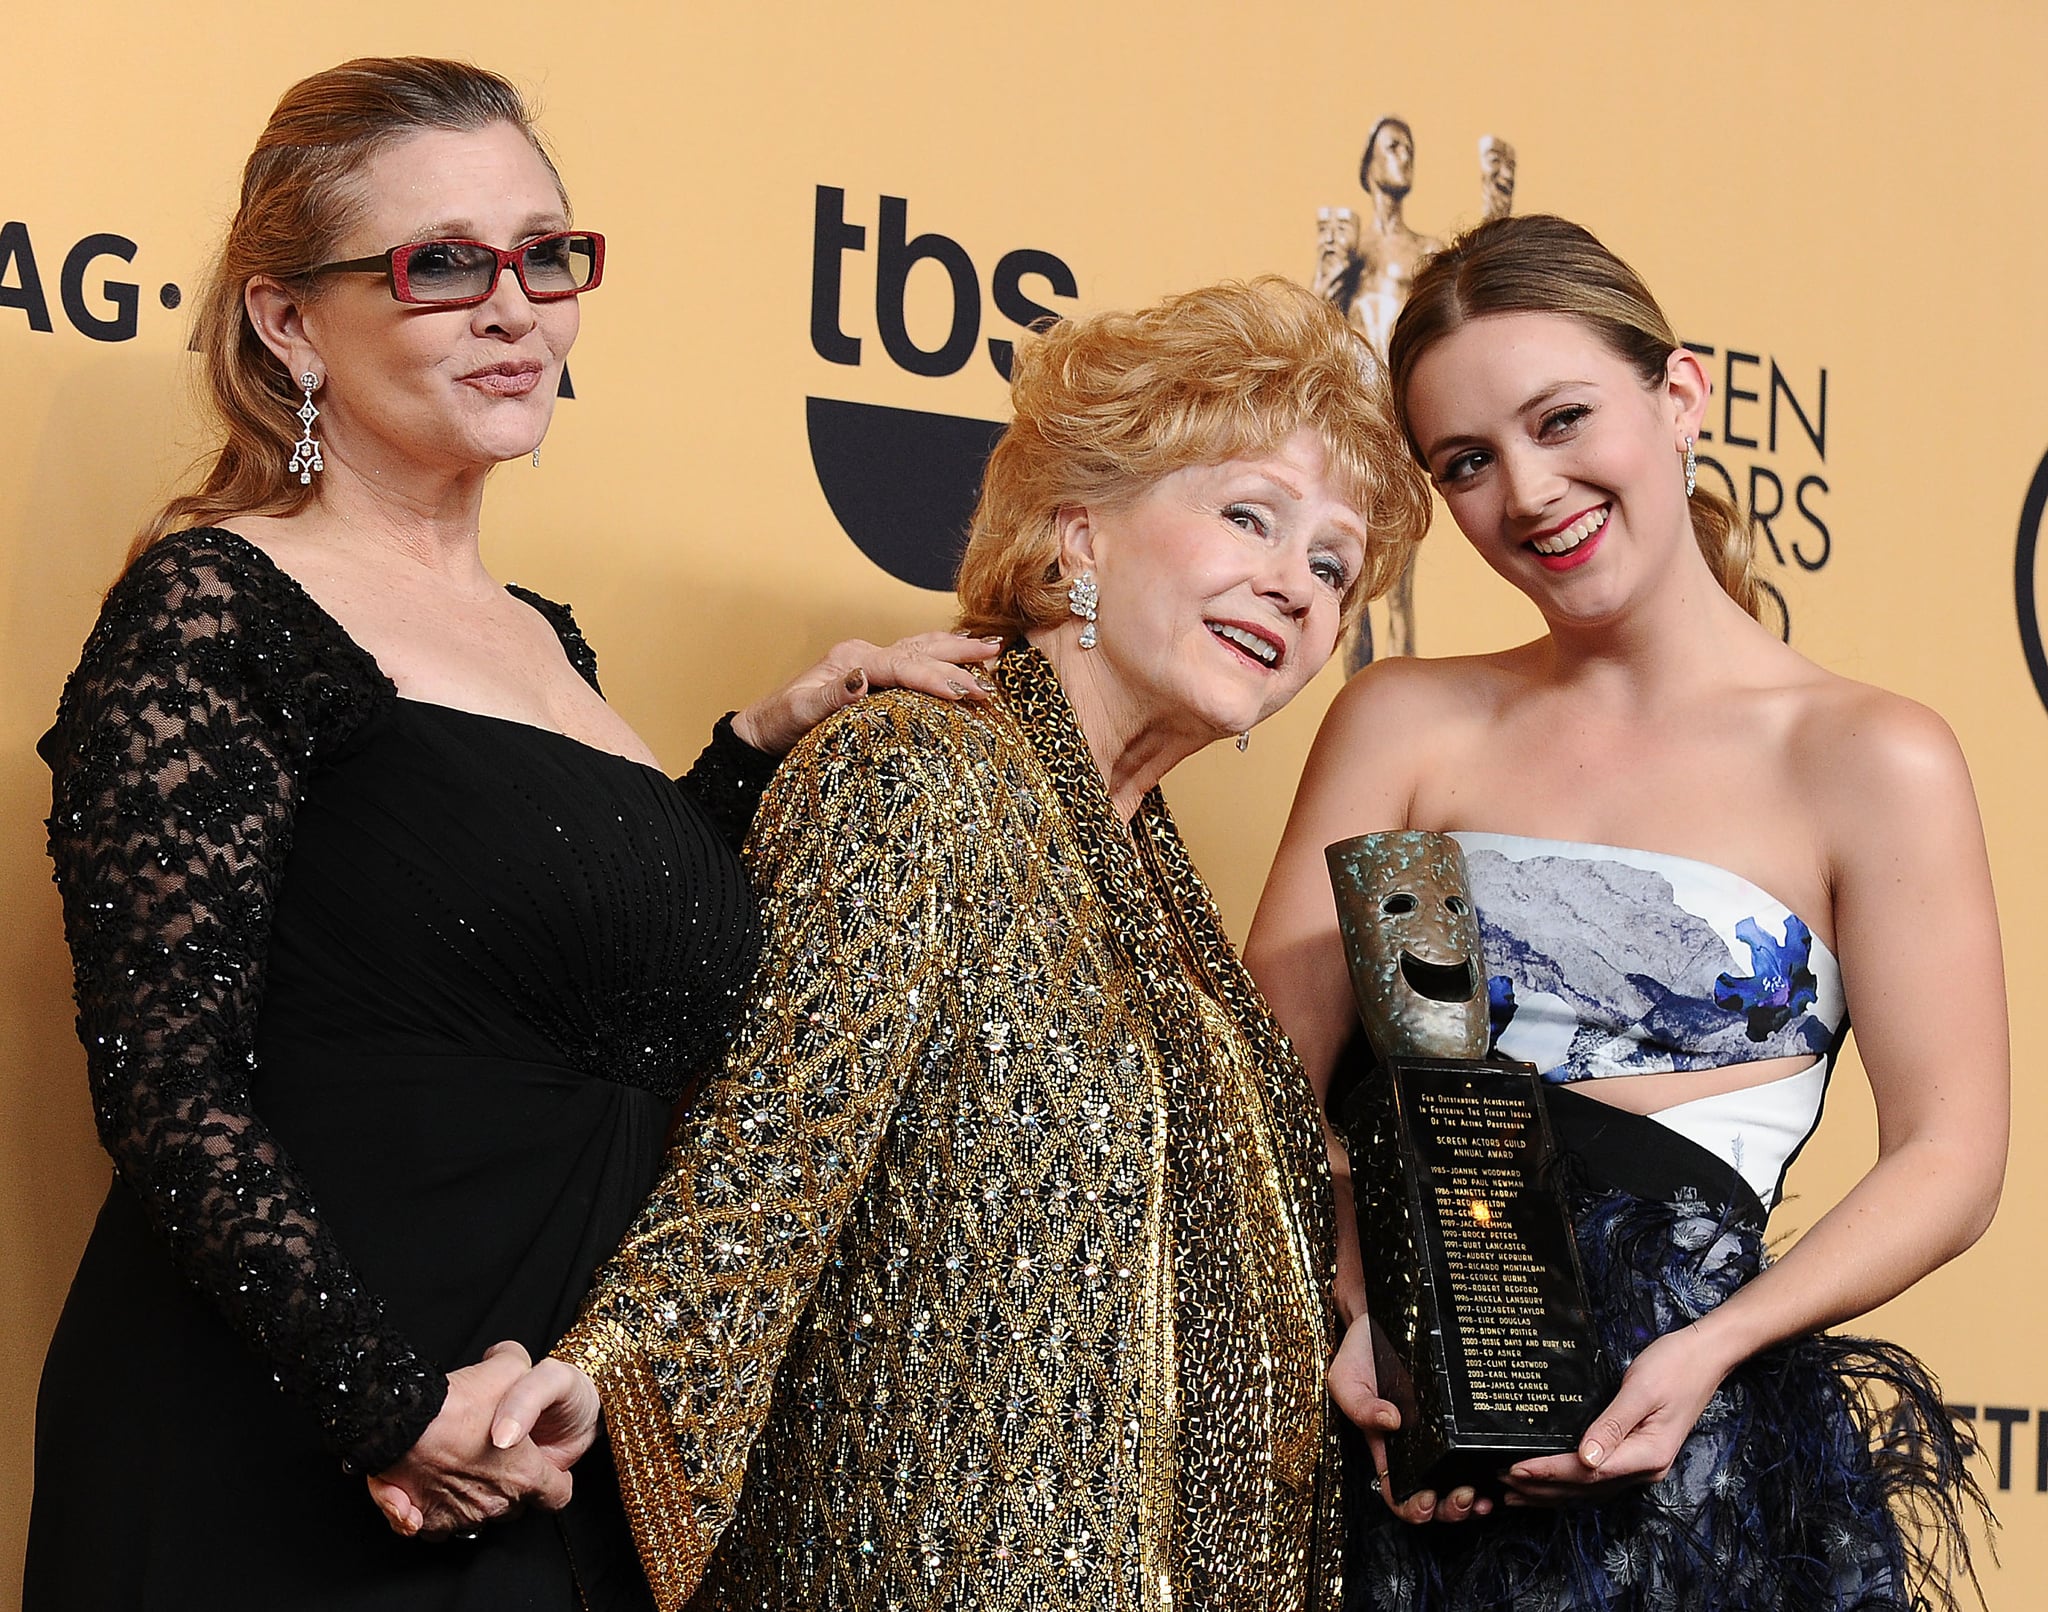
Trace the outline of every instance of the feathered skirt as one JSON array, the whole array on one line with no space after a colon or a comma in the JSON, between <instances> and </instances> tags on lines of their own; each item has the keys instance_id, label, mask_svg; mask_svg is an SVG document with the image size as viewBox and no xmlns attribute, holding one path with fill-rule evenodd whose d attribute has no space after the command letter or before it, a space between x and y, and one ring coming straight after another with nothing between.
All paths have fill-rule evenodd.
<instances>
[{"instance_id":1,"label":"feathered skirt","mask_svg":"<svg viewBox=\"0 0 2048 1612\"><path fill-rule=\"evenodd\" d=\"M1962 1521L1984 1502L1967 1464L1975 1446L1967 1425L1950 1416L1929 1373L1909 1351L1877 1340L1818 1333L1785 1342L1740 1364L1712 1398L1665 1479L1622 1495L1552 1508L1508 1508L1459 1524L1407 1525L1391 1515L1376 1493L1363 1441L1348 1424L1346 1612L1892 1612L1953 1603L1957 1585L1972 1581ZM1601 1339L1617 1372L1652 1340L1705 1315L1763 1268L1765 1211L1745 1181L1726 1163L1653 1121L1555 1086L1546 1090L1572 1217Z\"/></svg>"}]
</instances>

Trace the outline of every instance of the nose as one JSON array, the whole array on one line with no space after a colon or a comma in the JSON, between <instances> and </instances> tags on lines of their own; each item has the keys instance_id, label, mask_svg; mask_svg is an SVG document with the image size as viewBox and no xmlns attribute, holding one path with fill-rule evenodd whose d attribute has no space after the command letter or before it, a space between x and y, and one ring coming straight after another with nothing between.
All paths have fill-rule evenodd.
<instances>
[{"instance_id":1,"label":"nose","mask_svg":"<svg viewBox=\"0 0 2048 1612\"><path fill-rule=\"evenodd\" d=\"M1258 591L1287 617L1297 621L1306 616L1314 600L1314 591L1318 584L1310 566L1308 553L1294 545L1282 545L1271 552L1265 576L1260 579Z\"/></svg>"},{"instance_id":2,"label":"nose","mask_svg":"<svg viewBox=\"0 0 2048 1612\"><path fill-rule=\"evenodd\" d=\"M478 334L500 335L516 341L532 330L538 322L538 312L512 268L508 264L501 272L491 295L474 308L473 318Z\"/></svg>"},{"instance_id":3,"label":"nose","mask_svg":"<svg viewBox=\"0 0 2048 1612\"><path fill-rule=\"evenodd\" d=\"M1526 451L1511 451L1503 454L1499 466L1503 482L1507 514L1514 517L1531 517L1541 514L1553 501L1561 479L1545 462L1541 455Z\"/></svg>"}]
</instances>

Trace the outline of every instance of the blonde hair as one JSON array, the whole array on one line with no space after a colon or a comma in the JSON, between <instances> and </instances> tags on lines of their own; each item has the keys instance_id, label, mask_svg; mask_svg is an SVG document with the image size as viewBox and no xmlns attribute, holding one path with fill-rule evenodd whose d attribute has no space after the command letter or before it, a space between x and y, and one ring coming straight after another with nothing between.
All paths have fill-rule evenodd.
<instances>
[{"instance_id":1,"label":"blonde hair","mask_svg":"<svg viewBox=\"0 0 2048 1612\"><path fill-rule=\"evenodd\" d=\"M1276 275L1193 290L1136 312L1104 312L1054 323L1018 349L1011 381L1014 418L989 459L957 583L963 632L1014 638L1056 623L1068 614L1059 554L1059 513L1065 506L1122 506L1176 470L1268 453L1304 426L1322 440L1331 484L1364 520L1368 539L1365 563L1345 598L1346 621L1395 582L1430 521L1428 484L1408 459L1379 367L1339 313L1308 290Z\"/></svg>"},{"instance_id":2,"label":"blonde hair","mask_svg":"<svg viewBox=\"0 0 2048 1612\"><path fill-rule=\"evenodd\" d=\"M1681 347L1666 318L1639 275L1584 228L1554 215L1536 214L1492 220L1472 228L1428 260L1419 272L1388 344L1395 404L1417 462L1423 457L1408 425L1404 397L1418 361L1437 342L1471 319L1506 313L1547 313L1572 318L1594 334L1650 388L1663 385L1670 356ZM1752 617L1762 620L1767 588L1757 573L1755 531L1725 497L1699 486L1690 500L1689 511L1696 541L1719 585Z\"/></svg>"},{"instance_id":3,"label":"blonde hair","mask_svg":"<svg viewBox=\"0 0 2048 1612\"><path fill-rule=\"evenodd\" d=\"M252 276L269 275L310 297L316 284L307 271L327 260L362 214L364 200L356 181L367 161L398 139L425 130L475 131L503 122L519 128L554 174L524 99L505 78L465 63L428 58L360 58L308 77L284 92L244 168L239 206L198 297L193 346L202 356L204 401L219 426L222 442L195 489L172 498L145 526L130 550L130 560L169 532L240 514L291 515L311 501L315 493L285 469L298 433L299 384L258 336L245 311L244 290Z\"/></svg>"}]
</instances>

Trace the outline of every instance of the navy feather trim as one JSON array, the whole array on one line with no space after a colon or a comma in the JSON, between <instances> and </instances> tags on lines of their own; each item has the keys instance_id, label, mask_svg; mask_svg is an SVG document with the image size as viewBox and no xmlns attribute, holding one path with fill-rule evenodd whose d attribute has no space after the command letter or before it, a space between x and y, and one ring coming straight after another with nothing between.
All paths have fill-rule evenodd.
<instances>
[{"instance_id":1,"label":"navy feather trim","mask_svg":"<svg viewBox=\"0 0 2048 1612\"><path fill-rule=\"evenodd\" d=\"M1977 1586L1964 1529L1966 1514L1991 1515L1968 1464L1976 1446L1967 1424L1949 1416L1933 1378L1911 1353L1888 1342L1815 1334L1769 1349L1738 1367L1713 1397L1666 1479L1629 1495L1548 1510L1514 1510L1460 1525L1412 1527L1390 1517L1368 1485L1354 1485L1346 1606L1383 1612L1850 1612L1904 1612L1956 1605L1959 1585ZM1624 1367L1648 1342L1709 1312L1766 1264L1760 1217L1683 1192L1668 1202L1583 1190L1574 1194L1573 1217L1604 1344Z\"/></svg>"}]
</instances>

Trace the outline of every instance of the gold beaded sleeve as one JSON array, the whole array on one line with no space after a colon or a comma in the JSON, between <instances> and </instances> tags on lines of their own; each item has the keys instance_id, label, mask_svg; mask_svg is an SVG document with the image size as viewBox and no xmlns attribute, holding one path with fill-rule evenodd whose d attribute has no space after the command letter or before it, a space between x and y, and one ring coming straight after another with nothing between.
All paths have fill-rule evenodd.
<instances>
[{"instance_id":1,"label":"gold beaded sleeve","mask_svg":"<svg viewBox=\"0 0 2048 1612\"><path fill-rule=\"evenodd\" d=\"M930 1020L919 1008L953 950L953 840L939 821L953 781L944 727L926 701L898 697L865 702L819 728L782 766L761 807L748 854L762 887L767 943L747 1019L723 1069L677 1136L662 1179L555 1354L581 1368L599 1387L620 1484L658 1604L678 1608L695 1588L739 1500L751 1448L769 1412L776 1374L852 1202L861 1190Z\"/></svg>"}]
</instances>

